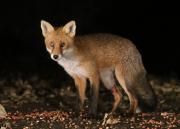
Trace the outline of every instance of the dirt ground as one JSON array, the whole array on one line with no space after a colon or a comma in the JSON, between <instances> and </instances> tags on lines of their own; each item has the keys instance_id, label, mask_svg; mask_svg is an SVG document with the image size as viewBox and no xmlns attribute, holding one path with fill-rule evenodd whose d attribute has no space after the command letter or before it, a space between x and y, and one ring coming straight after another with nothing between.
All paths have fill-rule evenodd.
<instances>
[{"instance_id":1,"label":"dirt ground","mask_svg":"<svg viewBox=\"0 0 180 129\"><path fill-rule=\"evenodd\" d=\"M115 115L111 118L107 118L105 124L103 123L105 114L110 111L113 101L113 97L110 92L101 86L100 91L100 95L98 115L97 119L93 119L88 117L87 113L88 109L88 99L85 105L84 110L77 115L76 106L76 91L72 78L58 79L57 75L53 76L35 74L15 73L5 74L7 73L1 73L0 84L0 104L4 107L7 112L7 118L0 118L0 125L1 129L61 129L66 128L89 129L111 129L109 128L118 129L129 129L133 128L138 129L144 128L147 129L154 128L152 129L161 128L168 129L176 128L180 128L180 83L178 79L170 78L163 78L152 76L150 76L150 81L156 93L158 100L158 105L156 111L151 113L140 113L132 116L128 116L123 113L123 109L128 109L128 99L125 94L122 103ZM88 88L87 93L88 95Z\"/></svg>"}]
</instances>

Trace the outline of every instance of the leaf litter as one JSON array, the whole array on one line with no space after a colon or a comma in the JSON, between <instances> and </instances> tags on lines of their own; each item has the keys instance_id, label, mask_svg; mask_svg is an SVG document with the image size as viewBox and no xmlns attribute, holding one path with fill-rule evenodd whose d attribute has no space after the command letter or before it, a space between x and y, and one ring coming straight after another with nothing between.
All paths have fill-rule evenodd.
<instances>
[{"instance_id":1,"label":"leaf litter","mask_svg":"<svg viewBox=\"0 0 180 129\"><path fill-rule=\"evenodd\" d=\"M151 128L180 128L180 84L178 80L166 80L153 76L149 79L155 91L158 99L158 105L156 111L151 113L139 113L132 116L128 116L122 112L121 108L128 108L128 101L126 95L123 100L123 104L116 113L116 114L110 117L106 114L110 109L112 105L113 99L112 94L101 86L100 93L100 108L98 112L98 119L90 119L87 114L88 110L88 101L83 110L78 115L75 107L76 103L76 99L77 95L72 80L65 80L69 83L64 83L54 84L53 82L57 78L44 78L38 75L31 75L27 78L23 77L23 73L18 76L11 74L12 78L10 79L5 77L0 79L0 92L1 90L0 99L0 125L1 129L20 129L18 128L27 129L57 129L61 128L94 129L112 129L110 128L116 129L123 128L121 129L140 128L144 129ZM110 98L105 99L107 95Z\"/></svg>"}]
</instances>

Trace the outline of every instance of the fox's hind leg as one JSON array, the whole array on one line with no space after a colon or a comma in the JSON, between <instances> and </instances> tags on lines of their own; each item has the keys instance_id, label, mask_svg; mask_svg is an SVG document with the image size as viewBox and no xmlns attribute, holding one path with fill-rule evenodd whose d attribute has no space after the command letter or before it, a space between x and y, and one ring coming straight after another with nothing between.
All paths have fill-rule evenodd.
<instances>
[{"instance_id":1,"label":"fox's hind leg","mask_svg":"<svg viewBox=\"0 0 180 129\"><path fill-rule=\"evenodd\" d=\"M107 89L111 90L112 93L114 97L114 102L113 107L111 111L112 114L116 109L119 104L120 104L122 97L122 95L118 88L117 88L115 84L115 80L113 75L113 71L110 69L103 69L105 70L101 70L100 73L100 77L104 85Z\"/></svg>"},{"instance_id":2,"label":"fox's hind leg","mask_svg":"<svg viewBox=\"0 0 180 129\"><path fill-rule=\"evenodd\" d=\"M138 105L138 101L136 95L135 96L135 91L132 90L132 84L128 84L127 80L125 80L125 75L127 79L128 78L131 83L132 76L129 76L129 73L125 73L122 68L121 65L117 65L119 66L116 66L115 70L115 74L118 81L128 96L130 102L130 106L129 113L135 113L137 109Z\"/></svg>"}]
</instances>

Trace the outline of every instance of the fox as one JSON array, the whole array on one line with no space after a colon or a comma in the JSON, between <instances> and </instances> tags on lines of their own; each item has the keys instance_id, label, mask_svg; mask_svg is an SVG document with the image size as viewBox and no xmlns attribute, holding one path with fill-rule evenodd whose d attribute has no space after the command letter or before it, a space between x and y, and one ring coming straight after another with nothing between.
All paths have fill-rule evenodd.
<instances>
[{"instance_id":1,"label":"fox","mask_svg":"<svg viewBox=\"0 0 180 129\"><path fill-rule=\"evenodd\" d=\"M156 106L156 97L154 91L147 78L147 73L142 61L142 58L140 53L132 41L126 38L117 35L105 33L98 33L83 35L76 36L76 23L74 20L70 21L64 25L59 27L55 27L45 20L41 20L41 28L46 48L50 55L51 59L57 62L61 66L62 66L65 70L73 79L78 92L80 102L79 104L79 108L82 109L85 100L87 99L86 94L87 81L89 81L91 89L90 108L89 110L91 115L96 115L97 113L99 94L99 90L100 82L102 82L105 87L110 90L114 98L114 101L112 106L111 113L113 113L122 102L122 93L116 84L116 80L128 96L130 105L129 106L128 113L134 113L150 111L154 111Z\"/></svg>"}]
</instances>

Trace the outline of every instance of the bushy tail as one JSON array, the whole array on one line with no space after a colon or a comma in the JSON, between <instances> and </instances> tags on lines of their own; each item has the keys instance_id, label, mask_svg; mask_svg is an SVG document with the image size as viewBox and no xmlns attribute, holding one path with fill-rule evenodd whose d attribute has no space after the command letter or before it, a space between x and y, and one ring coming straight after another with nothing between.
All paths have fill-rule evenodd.
<instances>
[{"instance_id":1,"label":"bushy tail","mask_svg":"<svg viewBox=\"0 0 180 129\"><path fill-rule=\"evenodd\" d=\"M130 97L132 96L136 98L138 102L138 107L142 110L140 111L145 111L145 112L149 111L153 111L156 107L156 97L154 92L150 84L147 80L146 71L142 63L141 59L135 58L134 61L131 61L130 59L126 62L125 62L124 66L125 68L123 74L125 82L125 84L128 90L128 93L129 91L131 95L132 94Z\"/></svg>"},{"instance_id":2,"label":"bushy tail","mask_svg":"<svg viewBox=\"0 0 180 129\"><path fill-rule=\"evenodd\" d=\"M127 94L130 100L130 109L137 108L136 106L138 106L141 110L142 111L153 111L156 107L156 97L154 92L149 82L147 81L146 72L145 68L144 68L141 56L137 50L138 49L130 49L125 53L126 55L125 57L121 59L121 61L115 70L116 76L119 82Z\"/></svg>"}]
</instances>

